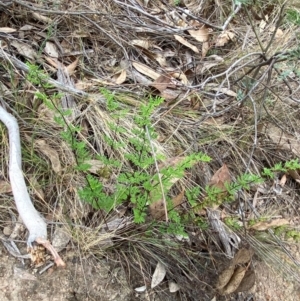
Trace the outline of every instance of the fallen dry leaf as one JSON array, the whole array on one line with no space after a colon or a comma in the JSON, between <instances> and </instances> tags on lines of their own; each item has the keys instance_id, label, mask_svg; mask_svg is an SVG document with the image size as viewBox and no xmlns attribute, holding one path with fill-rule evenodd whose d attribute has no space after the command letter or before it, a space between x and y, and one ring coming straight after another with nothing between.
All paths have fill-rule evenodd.
<instances>
[{"instance_id":1,"label":"fallen dry leaf","mask_svg":"<svg viewBox=\"0 0 300 301\"><path fill-rule=\"evenodd\" d=\"M127 75L126 70L122 70L118 75L115 81L116 84L119 85L125 82L126 81L126 77Z\"/></svg>"},{"instance_id":2,"label":"fallen dry leaf","mask_svg":"<svg viewBox=\"0 0 300 301\"><path fill-rule=\"evenodd\" d=\"M243 249L238 250L234 257L233 262L235 265L242 264L246 264L250 262L254 253L253 249L241 248Z\"/></svg>"},{"instance_id":3,"label":"fallen dry leaf","mask_svg":"<svg viewBox=\"0 0 300 301\"><path fill-rule=\"evenodd\" d=\"M46 141L42 139L39 139L34 142L34 143L37 148L47 157L48 157L51 163L52 168L56 173L60 173L61 169L61 165L60 163L59 156L56 150L50 147L46 142Z\"/></svg>"},{"instance_id":4,"label":"fallen dry leaf","mask_svg":"<svg viewBox=\"0 0 300 301\"><path fill-rule=\"evenodd\" d=\"M249 283L248 287L252 287L255 281L255 274L248 273L248 267L254 253L253 249L243 248L236 253L234 257L231 261L229 266L219 275L218 280L216 286L221 295L229 294L237 290L244 291L248 284L244 282L245 272L248 278L247 279L252 283ZM248 265L246 267L240 265Z\"/></svg>"},{"instance_id":5,"label":"fallen dry leaf","mask_svg":"<svg viewBox=\"0 0 300 301\"><path fill-rule=\"evenodd\" d=\"M218 278L218 283L217 281L216 287L218 290L222 290L229 282L234 272L235 266L236 265L232 264L220 274Z\"/></svg>"},{"instance_id":6,"label":"fallen dry leaf","mask_svg":"<svg viewBox=\"0 0 300 301\"><path fill-rule=\"evenodd\" d=\"M31 59L35 59L37 56L37 54L35 50L29 45L25 43L20 42L16 40L12 40L10 43L12 46L16 48L19 53L19 54L23 55L27 58Z\"/></svg>"},{"instance_id":7,"label":"fallen dry leaf","mask_svg":"<svg viewBox=\"0 0 300 301\"><path fill-rule=\"evenodd\" d=\"M38 13L34 12L32 12L32 17L37 20L45 23L51 23L54 21L51 18L47 17L44 16Z\"/></svg>"},{"instance_id":8,"label":"fallen dry leaf","mask_svg":"<svg viewBox=\"0 0 300 301\"><path fill-rule=\"evenodd\" d=\"M215 46L220 47L224 46L226 44L230 41L235 37L235 34L233 32L229 31L225 30L227 31L222 32L217 38L215 44Z\"/></svg>"},{"instance_id":9,"label":"fallen dry leaf","mask_svg":"<svg viewBox=\"0 0 300 301\"><path fill-rule=\"evenodd\" d=\"M79 58L78 56L71 64L64 68L64 71L66 75L73 75L78 64Z\"/></svg>"},{"instance_id":10,"label":"fallen dry leaf","mask_svg":"<svg viewBox=\"0 0 300 301\"><path fill-rule=\"evenodd\" d=\"M146 291L147 287L144 285L145 286L138 287L134 289L135 291L141 293L145 291Z\"/></svg>"},{"instance_id":11,"label":"fallen dry leaf","mask_svg":"<svg viewBox=\"0 0 300 301\"><path fill-rule=\"evenodd\" d=\"M26 24L26 25L23 26L18 30L25 31L36 29L34 26Z\"/></svg>"},{"instance_id":12,"label":"fallen dry leaf","mask_svg":"<svg viewBox=\"0 0 300 301\"><path fill-rule=\"evenodd\" d=\"M172 281L169 281L168 286L169 284L169 291L172 293L177 292L180 288L178 284Z\"/></svg>"},{"instance_id":13,"label":"fallen dry leaf","mask_svg":"<svg viewBox=\"0 0 300 301\"><path fill-rule=\"evenodd\" d=\"M161 75L150 85L154 87L158 90L158 91L162 93L171 83L172 79L170 75L163 75L165 74Z\"/></svg>"},{"instance_id":14,"label":"fallen dry leaf","mask_svg":"<svg viewBox=\"0 0 300 301\"><path fill-rule=\"evenodd\" d=\"M199 28L200 29L192 30L187 30L191 36L195 39L200 42L204 42L208 41L209 31L209 29L199 23L198 21L194 20L193 20L190 25L193 26L198 26Z\"/></svg>"},{"instance_id":15,"label":"fallen dry leaf","mask_svg":"<svg viewBox=\"0 0 300 301\"><path fill-rule=\"evenodd\" d=\"M240 284L236 290L235 289L235 293L248 291L254 286L255 282L255 272L251 269L247 269L247 270Z\"/></svg>"},{"instance_id":16,"label":"fallen dry leaf","mask_svg":"<svg viewBox=\"0 0 300 301\"><path fill-rule=\"evenodd\" d=\"M175 39L182 44L187 47L194 51L195 53L199 53L199 52L198 48L190 43L182 37L178 35L174 35Z\"/></svg>"},{"instance_id":17,"label":"fallen dry leaf","mask_svg":"<svg viewBox=\"0 0 300 301\"><path fill-rule=\"evenodd\" d=\"M289 221L285 219L274 219L270 221L263 221L259 222L252 226L251 225L251 229L253 229L259 231L263 231L273 227L277 227L290 224L289 223Z\"/></svg>"},{"instance_id":18,"label":"fallen dry leaf","mask_svg":"<svg viewBox=\"0 0 300 301\"><path fill-rule=\"evenodd\" d=\"M44 50L46 54L53 58L58 58L59 56L57 49L57 47L54 43L47 41L45 45L45 46Z\"/></svg>"},{"instance_id":19,"label":"fallen dry leaf","mask_svg":"<svg viewBox=\"0 0 300 301\"><path fill-rule=\"evenodd\" d=\"M7 182L3 180L0 180L0 194L10 193L12 191L11 189L11 185Z\"/></svg>"},{"instance_id":20,"label":"fallen dry leaf","mask_svg":"<svg viewBox=\"0 0 300 301\"><path fill-rule=\"evenodd\" d=\"M202 53L202 58L206 57L206 55L210 48L210 46L209 42L203 42L202 47L202 51L201 55Z\"/></svg>"},{"instance_id":21,"label":"fallen dry leaf","mask_svg":"<svg viewBox=\"0 0 300 301\"><path fill-rule=\"evenodd\" d=\"M164 218L165 216L165 211L164 200L163 196L168 193L171 188L177 181L181 179L182 178L173 176L175 177L168 179L168 184L167 182L164 186L164 191L161 190L161 187L159 181L155 181L153 184L153 189L150 193L150 198L151 202L149 206L150 213L153 218L158 220ZM166 167L175 167L179 165L180 163L184 161L185 157L174 157L166 160L158 166L159 170L160 170ZM179 201L180 196L179 198L175 201Z\"/></svg>"},{"instance_id":22,"label":"fallen dry leaf","mask_svg":"<svg viewBox=\"0 0 300 301\"><path fill-rule=\"evenodd\" d=\"M286 133L279 128L273 124L269 123L265 124L264 124L263 128L264 132L268 135L273 142L273 143L277 144L277 147L280 148L287 150L291 150L295 155L300 156L300 143L298 139L293 135Z\"/></svg>"},{"instance_id":23,"label":"fallen dry leaf","mask_svg":"<svg viewBox=\"0 0 300 301\"><path fill-rule=\"evenodd\" d=\"M131 43L131 45L136 46L138 46L145 49L149 49L150 44L148 40L134 39L136 40L132 40Z\"/></svg>"},{"instance_id":24,"label":"fallen dry leaf","mask_svg":"<svg viewBox=\"0 0 300 301\"><path fill-rule=\"evenodd\" d=\"M185 74L181 72L175 72L171 74L173 75L172 76L178 79L180 79L183 84L188 85L189 83L189 82Z\"/></svg>"},{"instance_id":25,"label":"fallen dry leaf","mask_svg":"<svg viewBox=\"0 0 300 301\"><path fill-rule=\"evenodd\" d=\"M152 277L151 286L151 288L153 288L160 284L163 280L166 274L166 270L164 265L162 263L158 262L156 268Z\"/></svg>"},{"instance_id":26,"label":"fallen dry leaf","mask_svg":"<svg viewBox=\"0 0 300 301\"><path fill-rule=\"evenodd\" d=\"M227 88L219 88L215 87L217 88L212 88L212 90L223 93L229 96L236 97L237 95L238 94L233 91Z\"/></svg>"},{"instance_id":27,"label":"fallen dry leaf","mask_svg":"<svg viewBox=\"0 0 300 301\"><path fill-rule=\"evenodd\" d=\"M174 207L175 208L179 206L184 203L184 201L185 189L183 189L176 197L172 198L172 203Z\"/></svg>"},{"instance_id":28,"label":"fallen dry leaf","mask_svg":"<svg viewBox=\"0 0 300 301\"><path fill-rule=\"evenodd\" d=\"M137 62L133 62L132 64L135 69L141 73L155 80L160 77L160 74L154 71L154 70L147 66L141 63Z\"/></svg>"},{"instance_id":29,"label":"fallen dry leaf","mask_svg":"<svg viewBox=\"0 0 300 301\"><path fill-rule=\"evenodd\" d=\"M221 292L222 295L225 295L233 293L239 286L241 283L244 277L247 270L247 268L242 266L238 266L234 272L229 282Z\"/></svg>"},{"instance_id":30,"label":"fallen dry leaf","mask_svg":"<svg viewBox=\"0 0 300 301\"><path fill-rule=\"evenodd\" d=\"M284 186L287 180L287 177L285 173L280 180L279 184L281 187L285 187Z\"/></svg>"},{"instance_id":31,"label":"fallen dry leaf","mask_svg":"<svg viewBox=\"0 0 300 301\"><path fill-rule=\"evenodd\" d=\"M11 28L7 27L0 27L0 32L3 33L9 33L16 32L16 29Z\"/></svg>"},{"instance_id":32,"label":"fallen dry leaf","mask_svg":"<svg viewBox=\"0 0 300 301\"><path fill-rule=\"evenodd\" d=\"M298 183L300 183L300 176L297 170L291 170L287 172L289 173L288 174Z\"/></svg>"},{"instance_id":33,"label":"fallen dry leaf","mask_svg":"<svg viewBox=\"0 0 300 301\"><path fill-rule=\"evenodd\" d=\"M228 168L226 164L222 164L224 165L214 174L209 183L209 186L212 186L221 189L222 191L226 191L225 183L229 184L231 181L231 177Z\"/></svg>"}]
</instances>

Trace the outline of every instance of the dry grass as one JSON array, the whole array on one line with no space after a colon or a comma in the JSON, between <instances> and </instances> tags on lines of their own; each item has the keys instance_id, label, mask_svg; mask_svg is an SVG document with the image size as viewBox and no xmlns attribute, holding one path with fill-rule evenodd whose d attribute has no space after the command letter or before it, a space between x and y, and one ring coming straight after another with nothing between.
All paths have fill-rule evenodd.
<instances>
[{"instance_id":1,"label":"dry grass","mask_svg":"<svg viewBox=\"0 0 300 301\"><path fill-rule=\"evenodd\" d=\"M182 1L190 11L183 15L184 5L174 6L173 1L149 1L148 6L139 5L134 1L110 1L61 2L57 4L17 1L6 7L0 4L0 27L15 28L15 32L2 34L0 30L1 50L21 60L38 64L45 73L56 80L56 70L44 49L46 41L53 43L58 50L58 59L65 67L80 58L73 77L77 88L88 93L88 98L75 96L78 115L72 122L82 128L77 138L85 142L92 156L100 155L120 161L122 167L113 169L108 179L101 179L107 191L113 191L117 176L122 169L131 170L130 162L126 161L124 154L136 151L127 141L133 136L134 118L139 111L140 105L148 102L150 95L162 96L166 101L153 113L152 120L159 137L154 143L159 152L170 158L201 151L212 157L212 164L194 167L180 184L188 188L196 184L203 189L217 169L224 163L228 165L233 179L246 172L259 174L263 168L298 157L300 152L298 143L299 113L299 81L295 71L283 79L282 74L295 69L296 59L286 54L298 46L299 29L286 22L280 1L266 1L253 7L252 11L242 8L227 26L233 37L226 40L224 46L217 46L221 28L231 13L231 2L220 5L218 1ZM199 250L212 253L215 249L206 232L198 235L193 245L185 245L174 240L162 245L163 238L159 232L153 233L153 241L144 234L145 229L131 223L130 209L121 207L110 213L96 211L79 199L78 190L86 184L84 175L74 170L76 159L74 153L60 135L62 129L53 119L55 113L33 96L41 88L28 83L25 74L3 57L0 61L0 94L19 121L23 145L24 170L35 205L43 215L48 217L53 228L57 222L64 225L82 252L102 256L105 244L128 267L132 278L135 272L142 274L147 284L158 259L168 266L170 277L186 287L184 298L191 301L201 291L206 290L209 297L213 295L213 279L220 270L213 265L225 259L222 254L199 254ZM293 220L293 227L299 230L299 199L298 186L291 177L286 184L283 195L277 196L271 189L273 183L267 181L264 188L270 191L265 195L270 201L260 201L255 210L262 216L283 216ZM299 280L299 268L292 261L284 262L279 257L288 255L290 243L268 233L271 244L240 232L241 237L255 249L257 255ZM197 18L210 24L209 51L204 53L203 43L195 40L180 24ZM115 118L107 108L99 90L102 86L113 93L121 108L127 110L126 116ZM10 194L5 193L0 197L1 227L7 226L11 220L8 212L17 217ZM137 70L133 63L143 64L160 75L164 75L172 79L166 89L154 89L150 71ZM1 180L7 181L8 140L1 125ZM129 218L121 230L103 231L108 223L116 218L121 210ZM251 206L257 187L240 195L239 201L244 204L244 213L247 217L252 211ZM59 160L60 168L56 171L50 157L35 142L40 140L45 141L47 146L55 152L53 160ZM239 200L233 206L224 204L224 210L228 216L235 216ZM176 34L198 48L198 54L175 39ZM107 137L123 143L123 147L116 150L107 143ZM123 133L113 132L110 122L128 130ZM189 293L197 281L203 284L194 294ZM126 77L119 83L121 74L125 69ZM23 54L18 43L25 45L26 50ZM147 47L137 45L138 41L148 43ZM189 230L192 237L198 230L194 228ZM50 89L47 93L50 97L57 89ZM262 18L266 15L268 19L265 25ZM20 29L26 25L33 26L28 29ZM272 251L275 244L279 251Z\"/></svg>"}]
</instances>

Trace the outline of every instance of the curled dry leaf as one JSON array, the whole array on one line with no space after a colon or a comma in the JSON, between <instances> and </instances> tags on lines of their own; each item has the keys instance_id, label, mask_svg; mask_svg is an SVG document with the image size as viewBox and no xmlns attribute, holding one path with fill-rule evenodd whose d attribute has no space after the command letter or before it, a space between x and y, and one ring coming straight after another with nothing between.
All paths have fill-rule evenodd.
<instances>
[{"instance_id":1,"label":"curled dry leaf","mask_svg":"<svg viewBox=\"0 0 300 301\"><path fill-rule=\"evenodd\" d=\"M180 79L183 84L188 85L189 83L189 82L185 74L181 72L179 73L180 72L175 72L171 75L174 77L178 79Z\"/></svg>"},{"instance_id":2,"label":"curled dry leaf","mask_svg":"<svg viewBox=\"0 0 300 301\"><path fill-rule=\"evenodd\" d=\"M259 222L252 226L251 225L251 229L257 230L258 231L262 231L266 230L270 228L277 227L290 224L289 223L289 221L285 219L274 219L270 221L265 221Z\"/></svg>"},{"instance_id":3,"label":"curled dry leaf","mask_svg":"<svg viewBox=\"0 0 300 301\"><path fill-rule=\"evenodd\" d=\"M232 264L220 274L218 278L218 283L217 281L216 287L218 290L222 290L229 282L233 274L235 269L235 265L233 264Z\"/></svg>"},{"instance_id":4,"label":"curled dry leaf","mask_svg":"<svg viewBox=\"0 0 300 301\"><path fill-rule=\"evenodd\" d=\"M145 286L138 287L134 289L135 291L140 293L145 292L147 287L144 285Z\"/></svg>"},{"instance_id":5,"label":"curled dry leaf","mask_svg":"<svg viewBox=\"0 0 300 301\"><path fill-rule=\"evenodd\" d=\"M247 268L242 266L238 266L234 272L229 282L221 292L221 294L225 295L233 293L239 286L241 283L244 277L247 270Z\"/></svg>"},{"instance_id":6,"label":"curled dry leaf","mask_svg":"<svg viewBox=\"0 0 300 301\"><path fill-rule=\"evenodd\" d=\"M206 55L210 48L210 46L209 42L203 42L202 47L202 58L206 57Z\"/></svg>"},{"instance_id":7,"label":"curled dry leaf","mask_svg":"<svg viewBox=\"0 0 300 301\"><path fill-rule=\"evenodd\" d=\"M125 82L126 80L126 75L127 77L126 70L122 70L119 74L118 72L117 78L116 76L115 82L118 86L119 85Z\"/></svg>"},{"instance_id":8,"label":"curled dry leaf","mask_svg":"<svg viewBox=\"0 0 300 301\"><path fill-rule=\"evenodd\" d=\"M238 287L235 291L236 293L238 292L242 292L247 291L251 289L255 283L255 273L252 269L248 269L245 274L239 286Z\"/></svg>"},{"instance_id":9,"label":"curled dry leaf","mask_svg":"<svg viewBox=\"0 0 300 301\"><path fill-rule=\"evenodd\" d=\"M164 265L162 263L158 262L156 268L152 277L151 286L151 288L153 288L160 284L163 280L166 274L166 270Z\"/></svg>"},{"instance_id":10,"label":"curled dry leaf","mask_svg":"<svg viewBox=\"0 0 300 301\"><path fill-rule=\"evenodd\" d=\"M204 42L208 41L209 31L209 29L202 25L197 21L196 20L192 20L190 24L192 26L198 27L198 29L192 30L188 30L189 34L195 39L200 42Z\"/></svg>"},{"instance_id":11,"label":"curled dry leaf","mask_svg":"<svg viewBox=\"0 0 300 301\"><path fill-rule=\"evenodd\" d=\"M287 180L287 178L286 174L284 174L281 179L279 185L282 187L284 187Z\"/></svg>"},{"instance_id":12,"label":"curled dry leaf","mask_svg":"<svg viewBox=\"0 0 300 301\"><path fill-rule=\"evenodd\" d=\"M233 32L229 31L225 30L227 31L224 31L218 36L216 41L215 46L220 47L224 46L226 44L230 41L234 39L235 35Z\"/></svg>"},{"instance_id":13,"label":"curled dry leaf","mask_svg":"<svg viewBox=\"0 0 300 301\"><path fill-rule=\"evenodd\" d=\"M178 35L174 35L175 39L182 44L187 47L194 51L195 53L199 53L199 52L198 48L190 43L182 37Z\"/></svg>"}]
</instances>

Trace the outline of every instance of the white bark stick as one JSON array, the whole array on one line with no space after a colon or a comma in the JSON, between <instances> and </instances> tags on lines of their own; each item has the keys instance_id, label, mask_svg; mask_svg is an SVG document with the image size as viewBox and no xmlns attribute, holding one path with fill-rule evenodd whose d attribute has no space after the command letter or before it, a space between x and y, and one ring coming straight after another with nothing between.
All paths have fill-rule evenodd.
<instances>
[{"instance_id":1,"label":"white bark stick","mask_svg":"<svg viewBox=\"0 0 300 301\"><path fill-rule=\"evenodd\" d=\"M39 238L47 240L47 235L46 224L40 215L36 210L33 205L29 196L25 182L22 171L21 162L21 150L19 130L18 124L16 119L3 108L0 105L0 120L4 123L8 130L10 151L9 156L9 176L11 184L13 194L17 208L22 220L29 232L29 236L27 242L30 247L34 241Z\"/></svg>"},{"instance_id":2,"label":"white bark stick","mask_svg":"<svg viewBox=\"0 0 300 301\"><path fill-rule=\"evenodd\" d=\"M29 236L27 242L28 246L32 248L32 243L35 241L40 244L41 244L51 252L54 257L54 260L58 266L65 266L65 264L56 251L47 239L47 226L44 220L36 210L32 203L27 189L22 170L21 149L19 129L18 124L16 119L3 108L0 105L0 120L4 123L8 130L10 151L9 156L9 176L13 194L17 208L22 220L29 232Z\"/></svg>"}]
</instances>

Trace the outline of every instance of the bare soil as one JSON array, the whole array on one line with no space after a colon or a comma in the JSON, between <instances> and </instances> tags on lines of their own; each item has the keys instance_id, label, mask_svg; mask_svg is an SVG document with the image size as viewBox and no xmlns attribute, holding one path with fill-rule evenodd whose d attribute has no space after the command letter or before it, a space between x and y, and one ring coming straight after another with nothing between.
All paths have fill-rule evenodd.
<instances>
[{"instance_id":1,"label":"bare soil","mask_svg":"<svg viewBox=\"0 0 300 301\"><path fill-rule=\"evenodd\" d=\"M150 289L146 292L140 293L136 292L132 286L128 283L126 273L122 267L116 262L113 264L105 259L97 259L90 256L87 258L75 256L71 256L66 260L67 268L60 268L52 267L45 272L41 274L30 266L29 260L25 260L25 264L23 264L21 259L13 258L1 244L0 249L0 300L5 301L41 300L44 301L91 301L95 300L104 301L165 300L189 300L185 294L181 296L180 292L171 294L166 289L164 294L158 294ZM279 274L268 266L266 263L257 261L255 258L253 264L255 269L256 277L256 283L252 289L248 292L244 293L233 294L229 296L221 296L215 295L212 300L217 301L229 300L250 301L296 301L300 300L300 285ZM199 296L199 301L206 301L207 297L203 296Z\"/></svg>"}]
</instances>

